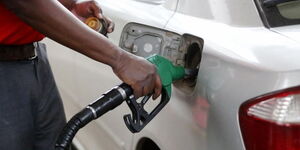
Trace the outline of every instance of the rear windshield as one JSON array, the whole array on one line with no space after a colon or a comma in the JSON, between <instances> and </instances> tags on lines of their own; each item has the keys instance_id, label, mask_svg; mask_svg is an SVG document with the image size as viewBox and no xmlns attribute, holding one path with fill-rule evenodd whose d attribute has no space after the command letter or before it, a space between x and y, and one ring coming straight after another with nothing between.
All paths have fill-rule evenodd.
<instances>
[{"instance_id":1,"label":"rear windshield","mask_svg":"<svg viewBox=\"0 0 300 150\"><path fill-rule=\"evenodd\" d=\"M256 0L256 3L259 10L261 16L264 22L267 27L275 27L291 25L300 24L300 0Z\"/></svg>"}]
</instances>

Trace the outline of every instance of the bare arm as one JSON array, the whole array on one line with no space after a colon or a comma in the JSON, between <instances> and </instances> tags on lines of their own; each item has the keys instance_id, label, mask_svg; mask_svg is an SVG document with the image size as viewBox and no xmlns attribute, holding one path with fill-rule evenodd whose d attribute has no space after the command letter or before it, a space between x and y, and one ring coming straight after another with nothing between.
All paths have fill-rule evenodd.
<instances>
[{"instance_id":1,"label":"bare arm","mask_svg":"<svg viewBox=\"0 0 300 150\"><path fill-rule=\"evenodd\" d=\"M77 18L66 8L58 1L54 0L0 0L6 7L12 11L24 21L40 32L54 40L83 54L93 59L111 66L115 74L123 81L131 86L134 90L135 96L138 97L148 94L155 91L154 97L159 97L161 90L161 82L158 75L157 75L155 66L143 59L130 54L122 50L110 42L102 35L89 28ZM67 2L67 0L62 0L62 3Z\"/></svg>"},{"instance_id":2,"label":"bare arm","mask_svg":"<svg viewBox=\"0 0 300 150\"><path fill-rule=\"evenodd\" d=\"M83 23L79 20L61 4L58 1L54 0L2 0L6 6L23 20L36 29L42 33L60 43L92 58L96 60L109 65L114 68L122 53L122 52L118 47L114 45L103 36L89 28Z\"/></svg>"}]
</instances>

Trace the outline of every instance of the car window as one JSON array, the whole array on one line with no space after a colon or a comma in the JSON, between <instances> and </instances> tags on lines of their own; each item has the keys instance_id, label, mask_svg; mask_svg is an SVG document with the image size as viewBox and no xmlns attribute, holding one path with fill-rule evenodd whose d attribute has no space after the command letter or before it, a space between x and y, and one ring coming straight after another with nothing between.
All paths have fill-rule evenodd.
<instances>
[{"instance_id":1,"label":"car window","mask_svg":"<svg viewBox=\"0 0 300 150\"><path fill-rule=\"evenodd\" d=\"M288 19L300 19L300 1L290 1L292 2L288 2L277 5L277 7L279 11L282 16Z\"/></svg>"},{"instance_id":2,"label":"car window","mask_svg":"<svg viewBox=\"0 0 300 150\"><path fill-rule=\"evenodd\" d=\"M255 2L257 6L260 13L260 15L264 23L267 27L277 27L291 25L300 24L300 0L255 0Z\"/></svg>"}]
</instances>

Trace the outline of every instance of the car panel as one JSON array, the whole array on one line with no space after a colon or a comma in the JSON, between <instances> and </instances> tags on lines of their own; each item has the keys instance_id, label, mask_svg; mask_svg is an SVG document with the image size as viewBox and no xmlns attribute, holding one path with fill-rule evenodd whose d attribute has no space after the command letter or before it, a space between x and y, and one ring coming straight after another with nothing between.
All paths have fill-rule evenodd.
<instances>
[{"instance_id":1,"label":"car panel","mask_svg":"<svg viewBox=\"0 0 300 150\"><path fill-rule=\"evenodd\" d=\"M300 43L290 39L277 33L271 32L270 30L263 27L240 27L230 26L226 24L218 23L211 21L203 19L198 19L193 17L178 13L177 12L166 27L168 30L177 32L180 34L186 33L193 34L201 38L203 38L206 45L213 45L218 48L211 49L208 53L213 53L216 55L222 55L222 59L227 59L248 65L253 68L257 68L270 70L275 71L289 71L296 70L300 69L300 65L298 62L298 57L294 54L299 54ZM192 24L187 24L184 26L180 26L186 21L194 23ZM272 54L272 57L269 55Z\"/></svg>"},{"instance_id":2,"label":"car panel","mask_svg":"<svg viewBox=\"0 0 300 150\"><path fill-rule=\"evenodd\" d=\"M292 40L299 42L300 42L300 25L294 25L292 26L288 26L273 28L271 28L271 30L278 33L291 39Z\"/></svg>"},{"instance_id":3,"label":"car panel","mask_svg":"<svg viewBox=\"0 0 300 150\"><path fill-rule=\"evenodd\" d=\"M239 129L238 116L238 111L241 104L247 100L257 96L277 90L295 86L300 84L299 79L300 71L288 72L276 72L252 68L240 64L236 62L233 63L222 59L222 57L212 55L205 52L211 48L204 47L202 60L199 72L199 76L197 85L199 85L197 89L200 96L206 98L210 105L208 121L207 139L208 143L208 150L225 149L238 150L242 149L243 145Z\"/></svg>"},{"instance_id":4,"label":"car panel","mask_svg":"<svg viewBox=\"0 0 300 150\"><path fill-rule=\"evenodd\" d=\"M202 131L206 133L207 147L208 150L224 149L239 150L243 148L243 142L240 134L238 120L238 111L241 103L251 98L280 89L286 88L300 84L300 70L298 60L300 44L286 37L271 31L263 27L249 28L243 28L192 17L184 14L176 13L166 27L169 30L181 33L188 33L200 37L204 40L204 45L198 78L197 87L197 95L209 102L208 123L208 129ZM179 26L185 22L193 22L193 24L188 24Z\"/></svg>"},{"instance_id":5,"label":"car panel","mask_svg":"<svg viewBox=\"0 0 300 150\"><path fill-rule=\"evenodd\" d=\"M115 23L116 24L114 32L109 35L109 38L116 44L120 43L119 42L120 36L122 32L123 28L127 23L132 22L142 23L157 27L163 28L174 13L177 3L177 0L168 0L166 1L162 4L153 4L145 2L130 0L118 0L114 1L108 0L99 0L99 4L100 3L103 10L104 14L105 15L109 16ZM148 11L143 11L146 10Z\"/></svg>"},{"instance_id":6,"label":"car panel","mask_svg":"<svg viewBox=\"0 0 300 150\"><path fill-rule=\"evenodd\" d=\"M263 25L258 12L256 8L255 4L253 0L198 0L179 0L179 2L177 12L182 13L188 16L192 16L198 18L206 19L235 26L236 26L258 27L263 26ZM190 24L189 20L185 20L185 24Z\"/></svg>"}]
</instances>

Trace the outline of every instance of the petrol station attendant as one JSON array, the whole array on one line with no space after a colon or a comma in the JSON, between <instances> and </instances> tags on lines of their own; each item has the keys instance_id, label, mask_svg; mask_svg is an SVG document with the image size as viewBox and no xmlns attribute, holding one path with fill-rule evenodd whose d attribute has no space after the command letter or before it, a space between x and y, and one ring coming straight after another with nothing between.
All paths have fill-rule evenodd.
<instances>
[{"instance_id":1,"label":"petrol station attendant","mask_svg":"<svg viewBox=\"0 0 300 150\"><path fill-rule=\"evenodd\" d=\"M56 0L0 0L0 109L0 150L53 150L56 138L66 122L61 99L54 81L47 57L45 45L39 42L46 36L74 50L102 63L109 65L117 76L124 82L130 85L134 90L135 97L139 97L154 92L154 98L159 97L161 90L161 82L156 72L156 67L144 59L133 55L124 51L110 42L107 38L86 26L82 21L91 16L93 16L106 21L108 25L107 30L109 33L113 31L114 26L111 20L103 15L100 6L96 1Z\"/></svg>"}]
</instances>

